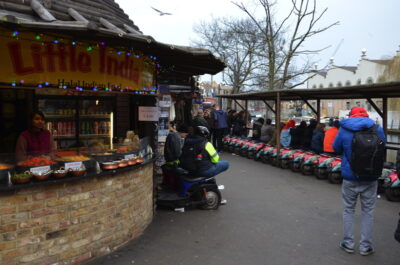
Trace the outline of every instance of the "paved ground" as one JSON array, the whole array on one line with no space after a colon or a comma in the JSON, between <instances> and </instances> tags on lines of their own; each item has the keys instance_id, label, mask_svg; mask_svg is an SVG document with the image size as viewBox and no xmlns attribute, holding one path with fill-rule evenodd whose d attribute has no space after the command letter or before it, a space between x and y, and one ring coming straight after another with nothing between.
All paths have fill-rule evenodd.
<instances>
[{"instance_id":1,"label":"paved ground","mask_svg":"<svg viewBox=\"0 0 400 265\"><path fill-rule=\"evenodd\" d=\"M339 185L333 185L310 176L306 176L277 168L230 154L223 154L223 158L231 162L230 170L218 176L218 182L226 187L223 196L228 200L228 204L215 211L192 210L181 213L169 211L158 211L153 222L141 237L117 251L88 263L88 265L126 265L130 264L173 265L181 264L186 265L304 265L378 265L400 265L400 244L393 239L393 231L398 218L400 203L389 202L383 197L378 200L375 218L375 242L376 254L364 257L357 254L347 254L338 248L338 244L341 239L341 217L342 205ZM359 222L356 224L356 240L359 240ZM358 205L357 212L357 221L360 219Z\"/></svg>"}]
</instances>

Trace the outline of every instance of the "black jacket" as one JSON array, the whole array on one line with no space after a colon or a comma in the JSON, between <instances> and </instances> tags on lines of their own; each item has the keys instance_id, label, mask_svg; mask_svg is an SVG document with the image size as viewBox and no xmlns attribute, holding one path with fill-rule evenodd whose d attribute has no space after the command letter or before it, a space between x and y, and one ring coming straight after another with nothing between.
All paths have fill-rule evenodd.
<instances>
[{"instance_id":1,"label":"black jacket","mask_svg":"<svg viewBox=\"0 0 400 265\"><path fill-rule=\"evenodd\" d=\"M189 136L185 138L184 145L182 149L182 153L180 159L180 166L193 174L195 174L199 172L204 171L210 168L215 165L211 162L211 158L205 148L206 142L207 144L207 139L203 137L199 136Z\"/></svg>"},{"instance_id":2,"label":"black jacket","mask_svg":"<svg viewBox=\"0 0 400 265\"><path fill-rule=\"evenodd\" d=\"M181 152L183 144L183 141L180 135L176 132L170 132L167 137L166 140L164 150L164 155L166 162L173 162L179 159Z\"/></svg>"}]
</instances>

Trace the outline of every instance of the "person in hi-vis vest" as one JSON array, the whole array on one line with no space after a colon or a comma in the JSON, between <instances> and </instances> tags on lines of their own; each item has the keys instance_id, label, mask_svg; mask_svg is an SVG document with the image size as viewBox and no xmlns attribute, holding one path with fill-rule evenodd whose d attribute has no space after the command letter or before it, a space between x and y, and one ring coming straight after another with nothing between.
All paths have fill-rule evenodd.
<instances>
[{"instance_id":1,"label":"person in hi-vis vest","mask_svg":"<svg viewBox=\"0 0 400 265\"><path fill-rule=\"evenodd\" d=\"M229 162L225 161L219 160L219 156L216 150L212 144L207 140L209 134L209 130L203 126L196 126L194 129L194 134L187 137L185 141L180 159L180 167L188 170L193 177L212 177L224 171L226 171L229 167Z\"/></svg>"}]
</instances>

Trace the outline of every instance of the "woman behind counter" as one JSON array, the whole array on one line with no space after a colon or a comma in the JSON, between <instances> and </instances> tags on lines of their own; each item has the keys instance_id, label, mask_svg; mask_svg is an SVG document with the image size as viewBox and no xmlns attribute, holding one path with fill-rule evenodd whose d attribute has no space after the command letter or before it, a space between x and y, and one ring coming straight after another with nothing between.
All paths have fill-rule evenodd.
<instances>
[{"instance_id":1,"label":"woman behind counter","mask_svg":"<svg viewBox=\"0 0 400 265\"><path fill-rule=\"evenodd\" d=\"M45 117L43 113L39 111L34 112L30 115L28 130L22 132L19 137L17 141L16 148L16 155L17 161L21 161L27 159L28 156L49 155L56 149L54 140L50 132L45 129Z\"/></svg>"}]
</instances>

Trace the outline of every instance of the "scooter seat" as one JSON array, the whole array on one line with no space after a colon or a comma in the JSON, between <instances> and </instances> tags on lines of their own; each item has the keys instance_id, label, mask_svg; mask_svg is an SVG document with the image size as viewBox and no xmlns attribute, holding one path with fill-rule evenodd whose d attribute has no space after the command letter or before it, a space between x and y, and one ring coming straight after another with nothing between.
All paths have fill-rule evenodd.
<instances>
[{"instance_id":1,"label":"scooter seat","mask_svg":"<svg viewBox=\"0 0 400 265\"><path fill-rule=\"evenodd\" d=\"M185 176L180 176L182 180L186 181L187 182L195 182L200 181L206 179L205 177L198 177L192 178Z\"/></svg>"}]
</instances>

